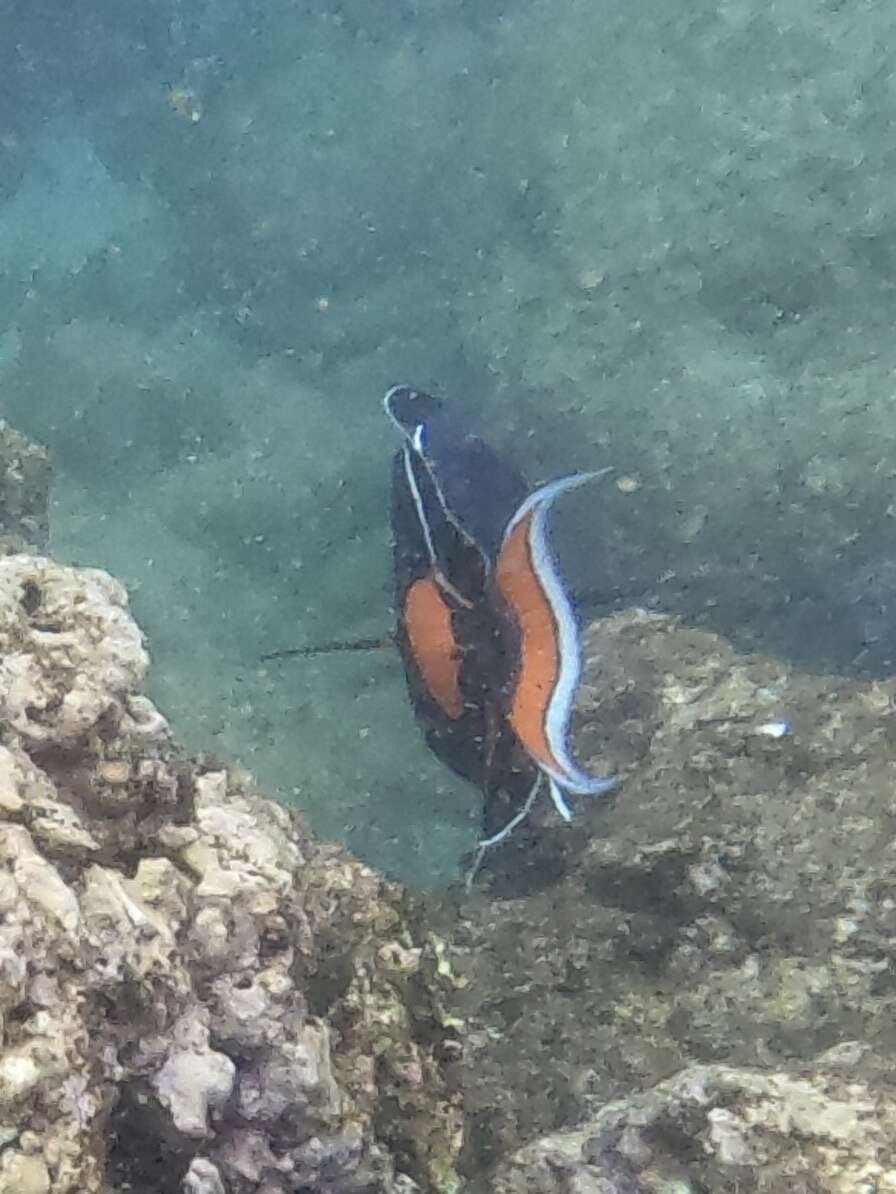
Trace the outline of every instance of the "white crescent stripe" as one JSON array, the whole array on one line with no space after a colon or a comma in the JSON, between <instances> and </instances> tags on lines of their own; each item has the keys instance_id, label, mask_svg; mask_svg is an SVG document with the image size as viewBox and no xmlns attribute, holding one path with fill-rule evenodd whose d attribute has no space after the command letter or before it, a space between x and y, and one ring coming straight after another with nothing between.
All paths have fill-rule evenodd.
<instances>
[{"instance_id":1,"label":"white crescent stripe","mask_svg":"<svg viewBox=\"0 0 896 1194\"><path fill-rule=\"evenodd\" d=\"M569 744L570 723L581 670L581 657L578 625L547 539L547 520L552 503L561 494L601 477L612 470L607 468L599 471L573 475L545 485L537 490L519 507L505 532L505 541L522 519L532 513L529 531L529 551L531 562L552 612L557 630L560 666L558 676L545 713L545 733L556 765L541 763L551 782L551 794L558 811L568 820L571 813L562 796L562 789L578 795L595 795L607 791L617 783L616 777L592 776L579 767L570 753Z\"/></svg>"}]
</instances>

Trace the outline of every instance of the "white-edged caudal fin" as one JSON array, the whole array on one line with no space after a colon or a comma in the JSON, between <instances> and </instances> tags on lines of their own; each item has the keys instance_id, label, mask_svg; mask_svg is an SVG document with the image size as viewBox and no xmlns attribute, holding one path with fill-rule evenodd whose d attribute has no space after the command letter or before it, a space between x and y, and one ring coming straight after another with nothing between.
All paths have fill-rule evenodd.
<instances>
[{"instance_id":1,"label":"white-edged caudal fin","mask_svg":"<svg viewBox=\"0 0 896 1194\"><path fill-rule=\"evenodd\" d=\"M541 486L528 496L515 512L508 525L505 534L505 540L524 517L537 507L540 515L544 517L555 500L561 494L597 480L614 471L612 465L602 469L583 473L572 474Z\"/></svg>"},{"instance_id":2,"label":"white-edged caudal fin","mask_svg":"<svg viewBox=\"0 0 896 1194\"><path fill-rule=\"evenodd\" d=\"M581 649L579 629L570 597L556 563L548 537L548 515L557 496L608 474L612 469L573 475L541 486L522 503L506 528L496 567L496 584L519 630L520 660L508 718L523 747L551 782L551 794L559 813L568 819L571 814L564 795L600 794L616 782L610 777L589 775L577 765L570 748L571 721L581 670Z\"/></svg>"},{"instance_id":3,"label":"white-edged caudal fin","mask_svg":"<svg viewBox=\"0 0 896 1194\"><path fill-rule=\"evenodd\" d=\"M573 818L573 813L566 800L563 793L555 779L549 776L549 788L551 797L557 811L564 820L569 821Z\"/></svg>"},{"instance_id":4,"label":"white-edged caudal fin","mask_svg":"<svg viewBox=\"0 0 896 1194\"><path fill-rule=\"evenodd\" d=\"M594 796L602 795L616 788L622 780L618 775L596 777L586 776L588 783L587 787L580 785L574 789L570 787L568 791L572 794ZM564 820L572 820L573 812L566 799L565 793L556 779L549 775L549 789L554 804L558 812Z\"/></svg>"}]
</instances>

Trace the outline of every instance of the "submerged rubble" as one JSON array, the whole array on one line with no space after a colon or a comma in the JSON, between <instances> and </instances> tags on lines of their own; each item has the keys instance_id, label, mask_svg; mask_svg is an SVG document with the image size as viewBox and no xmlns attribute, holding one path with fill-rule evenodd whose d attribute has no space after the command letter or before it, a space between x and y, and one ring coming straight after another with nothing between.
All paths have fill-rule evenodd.
<instances>
[{"instance_id":1,"label":"submerged rubble","mask_svg":"<svg viewBox=\"0 0 896 1194\"><path fill-rule=\"evenodd\" d=\"M185 758L142 688L149 661L122 588L105 574L29 553L42 468L5 471L37 485L0 518L9 555L0 557L0 1194L448 1194L462 1189L500 1194L680 1194L896 1192L896 1088L893 1083L896 925L896 685L797 674L777 660L737 655L719 636L634 610L589 628L579 751L623 771L623 788L559 825L548 805L491 858L478 889L411 897L336 846L318 842L296 815L262 797L247 774L218 760ZM20 459L40 460L17 440L4 440Z\"/></svg>"}]
</instances>

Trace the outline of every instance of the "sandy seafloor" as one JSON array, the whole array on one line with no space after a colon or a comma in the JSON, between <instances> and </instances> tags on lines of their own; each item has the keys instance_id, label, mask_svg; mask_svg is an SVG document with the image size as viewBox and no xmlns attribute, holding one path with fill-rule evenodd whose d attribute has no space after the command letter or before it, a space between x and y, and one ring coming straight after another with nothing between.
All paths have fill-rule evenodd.
<instances>
[{"instance_id":1,"label":"sandy seafloor","mask_svg":"<svg viewBox=\"0 0 896 1194\"><path fill-rule=\"evenodd\" d=\"M396 656L382 653L259 666L258 656L272 647L383 633L390 627L387 486L393 438L379 404L388 383L406 379L456 396L470 422L524 462L533 480L610 463L633 484L605 486L571 503L557 542L586 614L639 601L712 623L743 645L776 651L804 665L885 673L892 670L896 446L896 91L892 62L896 9L828 0L429 2L112 3L0 0L0 414L51 449L56 469L52 548L61 558L108 568L128 584L154 660L151 691L189 746L240 758L269 790L305 808L312 824L391 873L420 884L449 878L475 835L479 800L428 757L414 729Z\"/></svg>"}]
</instances>

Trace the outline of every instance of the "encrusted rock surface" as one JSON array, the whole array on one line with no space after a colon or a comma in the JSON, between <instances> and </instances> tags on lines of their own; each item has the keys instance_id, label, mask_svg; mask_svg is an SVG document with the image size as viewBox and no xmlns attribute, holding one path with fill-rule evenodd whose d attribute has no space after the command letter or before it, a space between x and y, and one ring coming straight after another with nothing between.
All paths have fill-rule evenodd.
<instances>
[{"instance_id":1,"label":"encrusted rock surface","mask_svg":"<svg viewBox=\"0 0 896 1194\"><path fill-rule=\"evenodd\" d=\"M569 825L559 824L545 801L539 823L507 846L474 896L463 903L454 933L455 962L468 980L457 1013L466 1019L464 1075L469 1172L477 1174L534 1138L593 1116L610 1100L628 1097L697 1064L786 1071L845 1041L858 1039L892 1062L896 1051L896 802L896 682L863 683L794 672L778 660L738 655L717 635L684 627L672 619L633 611L589 628L581 752L624 771L624 782L612 801L578 802L579 816ZM758 1161L741 1179L741 1189L802 1190L788 1170L775 1186ZM879 1161L884 1170L896 1168L896 1137L889 1137ZM840 1190L819 1173L806 1190ZM585 1179L562 1189L604 1190Z\"/></svg>"},{"instance_id":2,"label":"encrusted rock surface","mask_svg":"<svg viewBox=\"0 0 896 1194\"><path fill-rule=\"evenodd\" d=\"M502 1164L493 1184L494 1194L671 1194L734 1194L747 1190L760 1194L886 1194L896 1190L893 1141L896 1136L896 1092L890 1068L871 1056L869 1049L853 1042L821 1056L813 1066L786 1072L764 1072L721 1065L693 1066L646 1092L606 1105L593 1119L575 1129L539 1139Z\"/></svg>"},{"instance_id":3,"label":"encrusted rock surface","mask_svg":"<svg viewBox=\"0 0 896 1194\"><path fill-rule=\"evenodd\" d=\"M457 1043L441 1007L448 987L438 942L413 929L402 892L337 848L314 841L297 817L254 792L250 778L216 763L186 761L172 746L165 721L139 691L148 660L119 585L103 573L63 567L44 558L19 554L0 558L0 1008L4 1032L0 1062L0 1194L91 1194L122 1189L138 1194L278 1194L299 1189L326 1192L453 1191L460 1125L457 1099L447 1091L442 1068Z\"/></svg>"},{"instance_id":4,"label":"encrusted rock surface","mask_svg":"<svg viewBox=\"0 0 896 1194\"><path fill-rule=\"evenodd\" d=\"M25 745L38 750L44 744L53 749L76 748L104 721L116 726L132 697L144 720L153 716L138 692L149 663L139 631L129 615L125 590L104 571L63 568L46 558L12 554L4 559L0 600L0 695L3 716Z\"/></svg>"}]
</instances>

